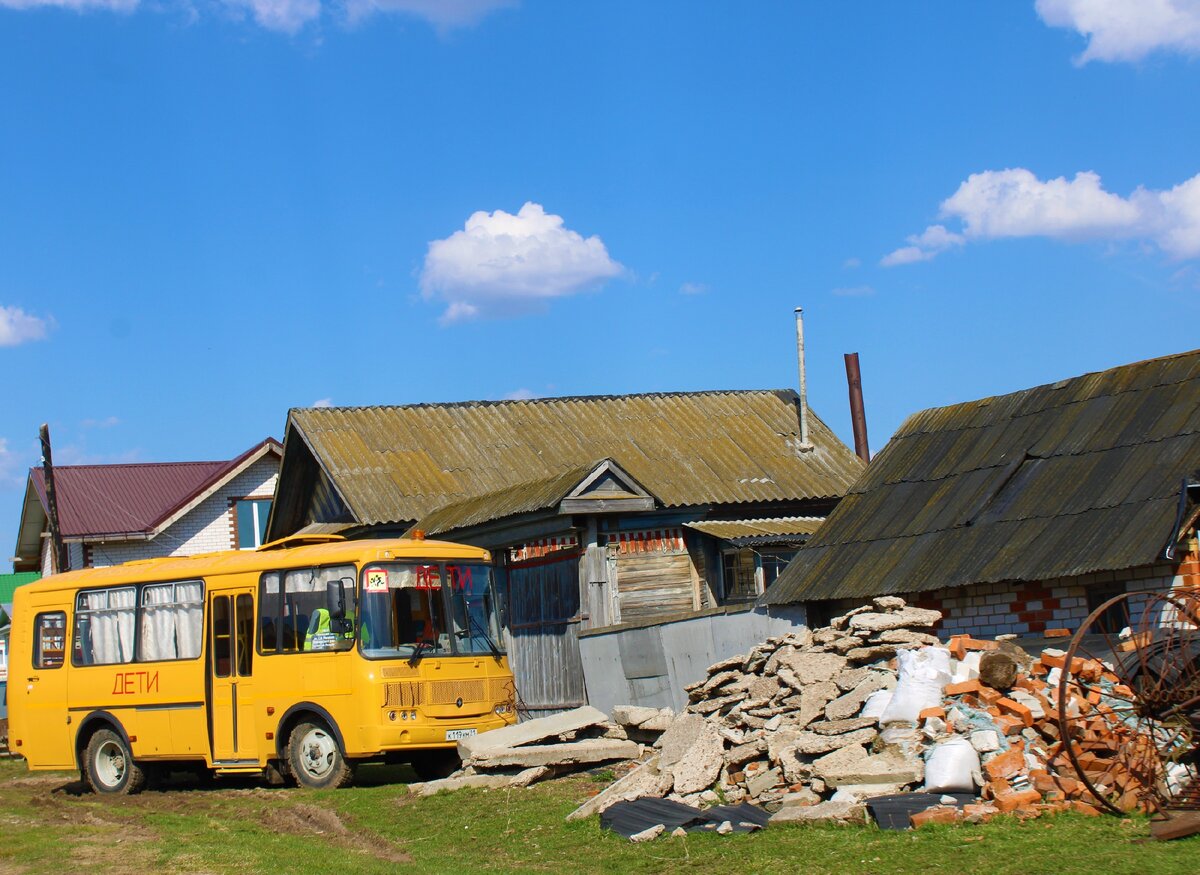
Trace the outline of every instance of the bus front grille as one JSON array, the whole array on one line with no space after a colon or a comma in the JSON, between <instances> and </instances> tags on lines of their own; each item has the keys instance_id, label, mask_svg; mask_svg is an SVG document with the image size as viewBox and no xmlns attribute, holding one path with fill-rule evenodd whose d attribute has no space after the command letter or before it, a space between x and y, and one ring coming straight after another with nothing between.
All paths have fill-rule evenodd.
<instances>
[{"instance_id":1,"label":"bus front grille","mask_svg":"<svg viewBox=\"0 0 1200 875\"><path fill-rule=\"evenodd\" d=\"M430 683L430 704L455 704L460 697L465 702L476 702L484 700L487 691L486 680L465 680L439 681Z\"/></svg>"},{"instance_id":2,"label":"bus front grille","mask_svg":"<svg viewBox=\"0 0 1200 875\"><path fill-rule=\"evenodd\" d=\"M385 685L384 707L403 708L415 708L421 704L421 684L414 682L407 683L389 683Z\"/></svg>"}]
</instances>

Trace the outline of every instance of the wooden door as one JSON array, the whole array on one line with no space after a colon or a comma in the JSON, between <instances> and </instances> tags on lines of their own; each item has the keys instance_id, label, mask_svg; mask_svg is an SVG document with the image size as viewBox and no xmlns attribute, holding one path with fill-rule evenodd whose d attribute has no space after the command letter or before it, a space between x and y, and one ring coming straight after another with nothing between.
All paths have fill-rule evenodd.
<instances>
[{"instance_id":1,"label":"wooden door","mask_svg":"<svg viewBox=\"0 0 1200 875\"><path fill-rule=\"evenodd\" d=\"M523 706L535 716L582 706L587 703L578 638L581 621L579 586L579 552L572 550L562 557L550 557L511 564L507 569L509 607L510 662Z\"/></svg>"}]
</instances>

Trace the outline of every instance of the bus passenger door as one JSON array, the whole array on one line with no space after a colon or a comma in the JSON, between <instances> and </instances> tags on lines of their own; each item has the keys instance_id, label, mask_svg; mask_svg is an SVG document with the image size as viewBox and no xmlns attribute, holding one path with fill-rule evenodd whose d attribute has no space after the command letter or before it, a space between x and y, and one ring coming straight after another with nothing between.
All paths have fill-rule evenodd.
<instances>
[{"instance_id":1,"label":"bus passenger door","mask_svg":"<svg viewBox=\"0 0 1200 875\"><path fill-rule=\"evenodd\" d=\"M27 664L24 658L15 660L14 672L8 679L8 693L10 705L22 709L23 713L17 727L17 733L10 738L10 746L20 743L21 748L13 747L14 753L24 753L40 767L77 768L72 742L74 728L68 708L68 658L66 612L54 606L34 606L30 608L34 615L32 626L32 648L28 636L29 625L14 626L12 643L24 653L32 652L32 658ZM29 624L27 617L19 617L18 623Z\"/></svg>"},{"instance_id":2,"label":"bus passenger door","mask_svg":"<svg viewBox=\"0 0 1200 875\"><path fill-rule=\"evenodd\" d=\"M212 758L215 763L257 762L259 758L254 711L253 678L255 616L253 593L247 591L230 594L210 594L209 627L209 716L211 731Z\"/></svg>"}]
</instances>

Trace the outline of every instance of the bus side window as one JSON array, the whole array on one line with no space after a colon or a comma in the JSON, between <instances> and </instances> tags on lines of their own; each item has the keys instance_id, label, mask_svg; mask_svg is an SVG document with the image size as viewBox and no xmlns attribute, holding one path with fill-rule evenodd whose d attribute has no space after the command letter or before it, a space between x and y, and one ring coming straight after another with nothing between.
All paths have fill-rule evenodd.
<instances>
[{"instance_id":1,"label":"bus side window","mask_svg":"<svg viewBox=\"0 0 1200 875\"><path fill-rule=\"evenodd\" d=\"M230 602L229 596L218 596L213 598L212 605L212 649L213 668L215 676L222 678L229 677L232 665L231 653Z\"/></svg>"},{"instance_id":2,"label":"bus side window","mask_svg":"<svg viewBox=\"0 0 1200 875\"><path fill-rule=\"evenodd\" d=\"M237 595L235 603L236 631L236 654L237 674L242 677L249 677L252 673L254 616L253 609L253 598L249 595Z\"/></svg>"},{"instance_id":3,"label":"bus side window","mask_svg":"<svg viewBox=\"0 0 1200 875\"><path fill-rule=\"evenodd\" d=\"M34 624L35 629L33 663L34 667L40 669L49 669L61 667L64 663L65 651L65 612L54 612L40 613L35 617Z\"/></svg>"}]
</instances>

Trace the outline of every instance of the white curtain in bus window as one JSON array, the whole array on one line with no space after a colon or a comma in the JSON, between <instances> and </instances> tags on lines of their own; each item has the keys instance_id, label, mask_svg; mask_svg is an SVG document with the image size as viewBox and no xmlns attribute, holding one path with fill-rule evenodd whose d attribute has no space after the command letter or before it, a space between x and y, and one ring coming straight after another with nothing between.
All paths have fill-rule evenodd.
<instances>
[{"instance_id":1,"label":"white curtain in bus window","mask_svg":"<svg viewBox=\"0 0 1200 875\"><path fill-rule=\"evenodd\" d=\"M202 627L202 583L198 581L147 585L143 588L139 646L139 661L153 661L196 658L200 655Z\"/></svg>"},{"instance_id":2,"label":"white curtain in bus window","mask_svg":"<svg viewBox=\"0 0 1200 875\"><path fill-rule=\"evenodd\" d=\"M112 589L81 592L78 599L76 617L76 654L81 665L114 664L132 661L135 625L136 587L123 587Z\"/></svg>"},{"instance_id":3,"label":"white curtain in bus window","mask_svg":"<svg viewBox=\"0 0 1200 875\"><path fill-rule=\"evenodd\" d=\"M355 569L351 565L319 568L307 568L287 572L285 578L285 589L282 621L285 633L290 632L294 627L296 635L294 646L290 646L286 633L282 650L311 649L314 635L331 632L331 628L326 605L326 591L329 584L335 581L344 580L346 618L352 624L356 614L355 585ZM350 646L351 638L340 638L335 647L340 648ZM272 584L264 575L264 588L268 595Z\"/></svg>"}]
</instances>

